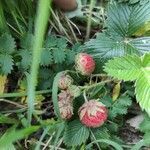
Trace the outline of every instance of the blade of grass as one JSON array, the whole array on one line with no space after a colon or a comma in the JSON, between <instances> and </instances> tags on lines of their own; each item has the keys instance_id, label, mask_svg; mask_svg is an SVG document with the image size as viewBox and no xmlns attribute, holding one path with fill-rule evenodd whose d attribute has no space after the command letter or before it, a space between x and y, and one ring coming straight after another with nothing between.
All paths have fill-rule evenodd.
<instances>
[{"instance_id":1,"label":"blade of grass","mask_svg":"<svg viewBox=\"0 0 150 150\"><path fill-rule=\"evenodd\" d=\"M6 93L0 94L0 98L5 98L18 97L22 97L27 96L27 92L23 92L21 93ZM42 90L40 91L36 91L35 94L36 95L44 94L51 93L51 90Z\"/></svg>"},{"instance_id":2,"label":"blade of grass","mask_svg":"<svg viewBox=\"0 0 150 150\"><path fill-rule=\"evenodd\" d=\"M33 55L31 67L31 72L28 84L28 121L29 125L31 124L32 116L34 110L34 106L35 92L37 81L37 77L39 65L42 49L42 45L46 28L47 22L48 24L49 13L49 9L51 2L51 0L39 0L37 14L37 16L35 24L35 37L33 45Z\"/></svg>"},{"instance_id":3,"label":"blade of grass","mask_svg":"<svg viewBox=\"0 0 150 150\"><path fill-rule=\"evenodd\" d=\"M91 27L91 22L92 18L91 20L92 16L92 13L95 2L95 0L91 0L90 3L89 13L87 25L86 34L85 40L88 40L90 35Z\"/></svg>"}]
</instances>

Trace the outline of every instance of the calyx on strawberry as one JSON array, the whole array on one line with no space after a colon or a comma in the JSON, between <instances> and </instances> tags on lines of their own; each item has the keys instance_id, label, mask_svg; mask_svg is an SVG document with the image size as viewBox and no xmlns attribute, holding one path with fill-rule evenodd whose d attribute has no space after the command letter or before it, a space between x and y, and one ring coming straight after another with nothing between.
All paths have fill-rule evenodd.
<instances>
[{"instance_id":1,"label":"calyx on strawberry","mask_svg":"<svg viewBox=\"0 0 150 150\"><path fill-rule=\"evenodd\" d=\"M107 119L107 113L108 113L107 109L103 103L102 105L102 103L95 100L91 100L89 101L84 103L80 108L78 112L79 114L79 116L81 123L88 127L97 128L95 127L100 127Z\"/></svg>"},{"instance_id":2,"label":"calyx on strawberry","mask_svg":"<svg viewBox=\"0 0 150 150\"><path fill-rule=\"evenodd\" d=\"M88 75L92 74L95 68L95 62L92 56L86 53L80 53L76 55L75 60L75 66L77 71L78 71L83 75Z\"/></svg>"},{"instance_id":3,"label":"calyx on strawberry","mask_svg":"<svg viewBox=\"0 0 150 150\"><path fill-rule=\"evenodd\" d=\"M66 120L71 118L73 114L73 103L72 105L73 98L69 91L67 90L62 90L58 95L58 103L60 112L61 118Z\"/></svg>"},{"instance_id":4,"label":"calyx on strawberry","mask_svg":"<svg viewBox=\"0 0 150 150\"><path fill-rule=\"evenodd\" d=\"M64 74L62 74L60 78L58 83L58 87L63 90L67 89L73 82L73 78L72 80L71 76Z\"/></svg>"}]
</instances>

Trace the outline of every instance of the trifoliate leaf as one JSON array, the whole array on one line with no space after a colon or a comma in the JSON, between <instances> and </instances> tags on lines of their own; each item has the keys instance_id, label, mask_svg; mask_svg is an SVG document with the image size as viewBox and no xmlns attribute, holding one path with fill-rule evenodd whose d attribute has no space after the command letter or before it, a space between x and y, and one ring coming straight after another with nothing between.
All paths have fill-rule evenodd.
<instances>
[{"instance_id":1,"label":"trifoliate leaf","mask_svg":"<svg viewBox=\"0 0 150 150\"><path fill-rule=\"evenodd\" d=\"M61 62L65 61L66 55L65 51L62 49L57 48L53 50L53 58L55 63L63 63Z\"/></svg>"},{"instance_id":2,"label":"trifoliate leaf","mask_svg":"<svg viewBox=\"0 0 150 150\"><path fill-rule=\"evenodd\" d=\"M11 55L3 54L1 54L0 57L0 70L1 74L5 74L6 75L10 73L11 73L11 71L13 68L13 63L14 65L13 60Z\"/></svg>"},{"instance_id":3,"label":"trifoliate leaf","mask_svg":"<svg viewBox=\"0 0 150 150\"><path fill-rule=\"evenodd\" d=\"M21 62L21 67L26 70L27 69L28 69L31 64L31 60L32 56L30 51L25 49L23 50L21 50L19 54L21 56L21 60L20 64Z\"/></svg>"},{"instance_id":4,"label":"trifoliate leaf","mask_svg":"<svg viewBox=\"0 0 150 150\"><path fill-rule=\"evenodd\" d=\"M86 142L87 138L88 140L89 134L89 129L85 127L85 126L80 123L80 121L76 120L73 121L68 123L68 124L65 131L64 136L64 143L69 146L75 146L80 145L85 142Z\"/></svg>"},{"instance_id":5,"label":"trifoliate leaf","mask_svg":"<svg viewBox=\"0 0 150 150\"><path fill-rule=\"evenodd\" d=\"M127 56L118 58L112 59L114 60L109 60L106 64L105 69L104 67L104 71L108 73L108 75L112 76L119 79L120 80L128 81L132 81L136 79L140 76L141 72L142 63L140 57L133 55L135 56L131 56L129 55Z\"/></svg>"},{"instance_id":6,"label":"trifoliate leaf","mask_svg":"<svg viewBox=\"0 0 150 150\"><path fill-rule=\"evenodd\" d=\"M11 35L7 34L3 34L0 38L0 49L1 53L11 54L12 53L15 51L15 47L16 47L14 39Z\"/></svg>"},{"instance_id":7,"label":"trifoliate leaf","mask_svg":"<svg viewBox=\"0 0 150 150\"><path fill-rule=\"evenodd\" d=\"M50 50L48 49L43 48L41 56L41 59L40 64L43 66L47 66L51 64L52 62L52 54Z\"/></svg>"},{"instance_id":8,"label":"trifoliate leaf","mask_svg":"<svg viewBox=\"0 0 150 150\"><path fill-rule=\"evenodd\" d=\"M97 35L96 39L91 39L89 42L85 43L85 47L89 53L91 53L94 57L98 57L102 59L109 59L118 56L123 56L127 54L136 54L140 55L150 51L149 46L150 48L150 38L148 37L143 37L135 39L133 37L137 31L143 27L143 25L150 21L150 1L144 2L146 3L135 5L129 5L126 3L119 3L119 4L115 2L110 3L108 7L108 11L106 23L106 29L104 32ZM149 26L146 27L149 29Z\"/></svg>"}]
</instances>

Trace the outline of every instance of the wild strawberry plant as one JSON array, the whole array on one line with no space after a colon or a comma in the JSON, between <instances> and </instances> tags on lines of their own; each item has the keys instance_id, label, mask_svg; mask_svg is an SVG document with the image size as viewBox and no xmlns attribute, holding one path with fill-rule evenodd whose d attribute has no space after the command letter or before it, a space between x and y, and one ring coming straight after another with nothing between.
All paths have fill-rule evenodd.
<instances>
[{"instance_id":1,"label":"wild strawberry plant","mask_svg":"<svg viewBox=\"0 0 150 150\"><path fill-rule=\"evenodd\" d=\"M38 18L36 23L33 22L36 2L28 0L22 2L15 0L10 1L11 7L7 1L0 1L0 76L1 87L0 87L2 107L0 117L0 123L2 126L2 135L0 139L0 148L5 149L21 149L25 147L28 149L32 148L38 150L42 148L54 149L60 147L64 149L112 149L112 147L117 150L128 149L137 150L144 146L148 146L150 143L149 139L150 133L149 127L150 103L150 80L149 76L150 72L150 56L149 52L150 44L149 30L150 12L150 0L114 0L104 1L103 6L107 4L107 8L100 8L96 6L97 2L91 1L90 5L86 7L80 8L80 13L86 13L82 17L87 15L86 22L88 19L86 35L86 40L88 40L90 35L90 31L93 32L92 28L96 29L97 23L104 29L94 37L82 44L76 43L75 45L71 39L71 34L76 41L79 40L75 34L75 30L79 30L77 25L67 18L61 18L65 16L60 12L54 12L51 8L52 17L49 18L49 22L55 29L58 32L64 33L67 37L53 34L54 30L50 27L51 33L47 33L46 28L49 12L48 7L43 7L45 3L40 1L38 12ZM140 131L144 133L143 139L133 145L129 145L123 141L120 131L126 122L126 117L128 117L128 110L133 109L132 100L134 104L134 98L145 112L144 120L140 126ZM3 103L9 103L8 108L3 107ZM5 86L11 84L11 81L14 85L13 87ZM76 18L72 20L76 22L80 18ZM53 100L54 111L52 106L51 102ZM98 11L102 13L97 17ZM96 21L99 17L100 24ZM82 1L84 5L88 1ZM41 18L45 18L45 21L41 21ZM57 17L59 13L63 16ZM76 14L70 13L72 17ZM63 24L65 19L67 25ZM31 30L35 27L35 32ZM63 29L68 28L67 32ZM50 1L47 0L47 6ZM90 12L87 13L88 7ZM4 93L6 92L14 92L12 93ZM68 35L71 30L72 33ZM57 24L56 28L54 24Z\"/></svg>"}]
</instances>

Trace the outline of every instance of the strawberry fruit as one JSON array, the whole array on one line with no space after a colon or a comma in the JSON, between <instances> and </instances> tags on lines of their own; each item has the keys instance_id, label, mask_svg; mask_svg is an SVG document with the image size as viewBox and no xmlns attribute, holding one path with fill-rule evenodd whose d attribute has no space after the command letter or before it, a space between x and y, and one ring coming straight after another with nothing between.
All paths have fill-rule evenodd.
<instances>
[{"instance_id":1,"label":"strawberry fruit","mask_svg":"<svg viewBox=\"0 0 150 150\"><path fill-rule=\"evenodd\" d=\"M84 103L80 108L78 112L79 114L79 116L81 123L88 127L97 128L95 127L100 127L107 119L107 113L108 113L107 109L103 103L102 105L102 103L95 100L91 100L89 101Z\"/></svg>"}]
</instances>

